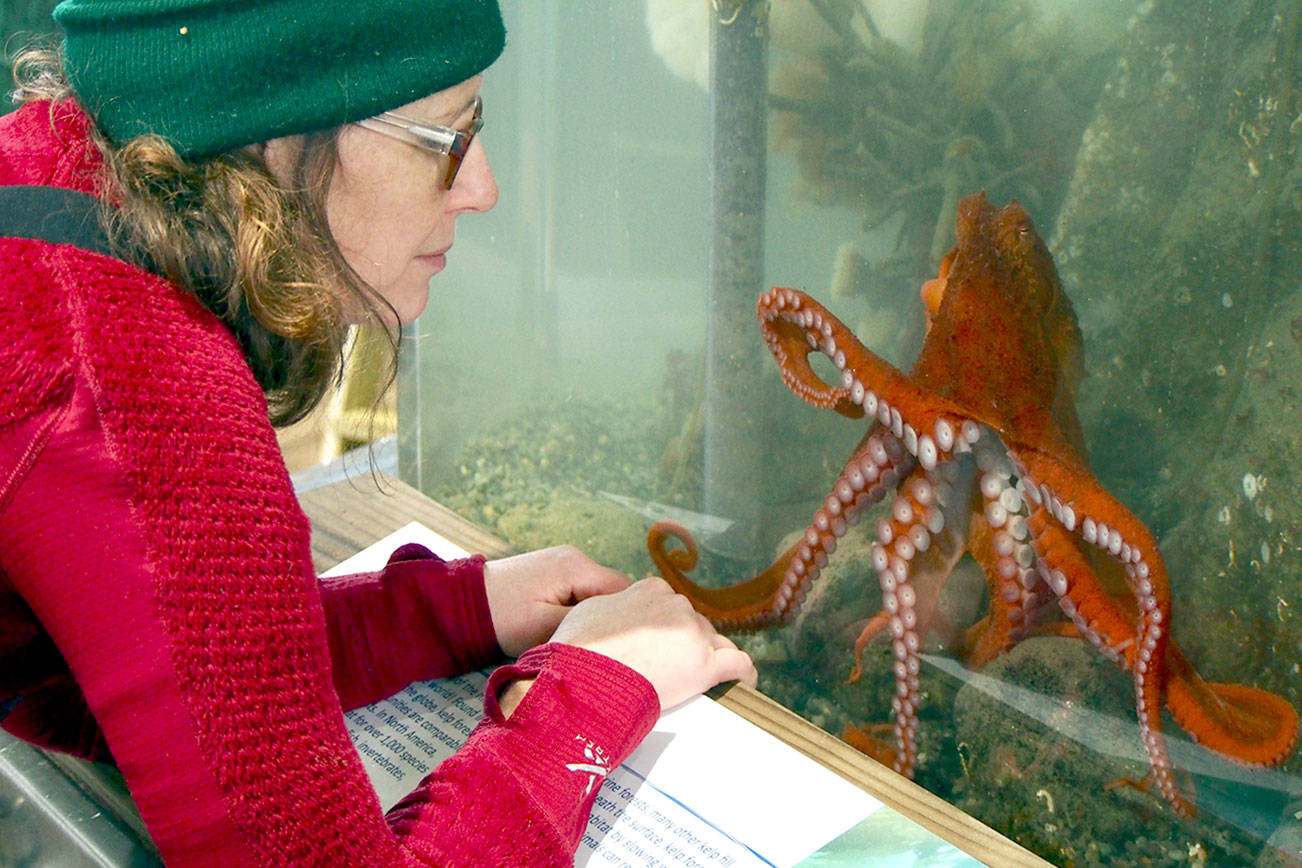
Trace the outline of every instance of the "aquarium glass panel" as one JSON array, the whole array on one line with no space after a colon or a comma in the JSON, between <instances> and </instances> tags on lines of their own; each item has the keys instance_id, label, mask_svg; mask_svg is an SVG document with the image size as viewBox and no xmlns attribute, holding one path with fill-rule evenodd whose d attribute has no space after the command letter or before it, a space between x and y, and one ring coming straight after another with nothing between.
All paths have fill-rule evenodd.
<instances>
[{"instance_id":1,"label":"aquarium glass panel","mask_svg":"<svg viewBox=\"0 0 1302 868\"><path fill-rule=\"evenodd\" d=\"M405 334L400 386L400 472L405 479L523 550L568 542L632 576L665 571L756 657L762 691L1058 865L1296 865L1302 862L1302 788L1295 739L1302 694L1302 426L1298 425L1302 374L1302 6L1293 0L840 0L504 1L509 46L484 79L485 143L502 193L490 214L465 216L426 313Z\"/></svg>"}]
</instances>

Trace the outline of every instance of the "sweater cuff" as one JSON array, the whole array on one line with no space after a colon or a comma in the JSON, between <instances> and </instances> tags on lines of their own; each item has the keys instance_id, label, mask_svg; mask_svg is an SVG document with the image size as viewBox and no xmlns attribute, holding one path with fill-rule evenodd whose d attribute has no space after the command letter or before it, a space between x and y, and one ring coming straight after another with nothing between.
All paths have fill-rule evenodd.
<instances>
[{"instance_id":1,"label":"sweater cuff","mask_svg":"<svg viewBox=\"0 0 1302 868\"><path fill-rule=\"evenodd\" d=\"M548 813L562 835L568 835L577 846L595 798L606 776L627 758L657 722L660 711L659 698L649 681L636 671L607 656L572 645L550 643L528 651L516 661L493 672L486 687L484 729L498 728L515 736L500 742L501 751L512 753L511 764L524 787ZM497 694L511 681L531 677L536 679L509 718L503 717Z\"/></svg>"},{"instance_id":2,"label":"sweater cuff","mask_svg":"<svg viewBox=\"0 0 1302 868\"><path fill-rule=\"evenodd\" d=\"M384 571L385 578L408 579L396 592L411 594L413 604L409 610L427 619L423 626L441 636L448 647L454 649L458 663L468 672L502 660L503 654L498 644L491 617L485 585L485 555L478 554L445 562L422 545L407 542L392 553ZM430 677L442 677L442 673L433 673Z\"/></svg>"},{"instance_id":3,"label":"sweater cuff","mask_svg":"<svg viewBox=\"0 0 1302 868\"><path fill-rule=\"evenodd\" d=\"M484 585L484 559L482 555L445 562L421 546L409 543L395 551L382 571L320 579L334 681L344 710L370 704L416 681L457 675L499 662L504 656L497 644Z\"/></svg>"}]
</instances>

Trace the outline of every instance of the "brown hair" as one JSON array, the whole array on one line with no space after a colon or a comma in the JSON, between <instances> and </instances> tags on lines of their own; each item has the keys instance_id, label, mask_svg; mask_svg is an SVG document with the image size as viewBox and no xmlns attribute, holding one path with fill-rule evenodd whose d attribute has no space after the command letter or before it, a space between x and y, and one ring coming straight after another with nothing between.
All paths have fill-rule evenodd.
<instances>
[{"instance_id":1,"label":"brown hair","mask_svg":"<svg viewBox=\"0 0 1302 868\"><path fill-rule=\"evenodd\" d=\"M104 156L100 194L118 206L105 209L105 227L122 257L161 275L191 292L231 329L267 399L272 424L285 425L303 418L327 393L339 372L348 325L341 314L345 307L359 309L368 322L398 321L393 308L349 267L330 234L325 215L325 199L337 160L337 129L304 135L290 177L279 180L269 171L256 145L212 156L185 159L163 138L149 133L115 146L92 127L92 139ZM72 98L57 50L35 48L19 53L14 62L15 102ZM398 334L386 328L396 358Z\"/></svg>"}]
</instances>

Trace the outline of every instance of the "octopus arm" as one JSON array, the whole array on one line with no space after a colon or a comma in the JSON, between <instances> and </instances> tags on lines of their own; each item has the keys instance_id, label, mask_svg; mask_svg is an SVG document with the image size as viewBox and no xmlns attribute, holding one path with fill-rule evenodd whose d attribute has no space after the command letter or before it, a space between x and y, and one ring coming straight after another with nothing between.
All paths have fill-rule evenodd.
<instances>
[{"instance_id":1,"label":"octopus arm","mask_svg":"<svg viewBox=\"0 0 1302 868\"><path fill-rule=\"evenodd\" d=\"M1204 681L1177 647L1173 645L1168 648L1168 666L1171 676L1168 686L1167 706L1178 723L1202 745L1233 760L1256 766L1274 765L1282 761L1292 752L1297 740L1299 718L1296 710L1287 700L1266 690L1236 683L1209 683Z\"/></svg>"},{"instance_id":2,"label":"octopus arm","mask_svg":"<svg viewBox=\"0 0 1302 868\"><path fill-rule=\"evenodd\" d=\"M767 345L778 365L784 384L795 394L812 406L833 410L848 418L862 418L865 414L863 388L876 388L894 397L915 391L907 376L888 362L864 346L852 332L818 303L798 291L781 287L776 287L760 296L757 306L757 317ZM840 386L829 384L813 369L808 356L819 351L830 358L839 370L852 372ZM857 379L860 389L851 388Z\"/></svg>"},{"instance_id":3,"label":"octopus arm","mask_svg":"<svg viewBox=\"0 0 1302 868\"><path fill-rule=\"evenodd\" d=\"M779 594L797 547L790 548L770 566L754 578L731 586L715 588L702 586L685 575L695 567L698 557L697 545L689 531L674 522L661 520L655 523L648 532L648 550L659 572L675 591L689 598L695 609L721 629L737 631L759 629L781 622L790 611L779 604ZM674 539L682 543L683 548L668 548Z\"/></svg>"},{"instance_id":4,"label":"octopus arm","mask_svg":"<svg viewBox=\"0 0 1302 868\"><path fill-rule=\"evenodd\" d=\"M829 494L800 539L756 577L728 587L709 588L692 581L687 575L696 565L699 556L696 544L688 530L670 521L658 521L648 532L648 552L663 577L676 591L686 596L717 628L730 631L756 630L785 621L795 614L850 523L865 508L881 499L912 466L914 461L888 432L874 426L862 439L833 484ZM674 539L682 543L683 548L668 548Z\"/></svg>"},{"instance_id":5,"label":"octopus arm","mask_svg":"<svg viewBox=\"0 0 1302 868\"><path fill-rule=\"evenodd\" d=\"M1168 673L1166 662L1170 639L1171 601L1167 571L1155 542L1146 526L1103 488L1090 472L1077 462L1064 460L1033 449L1018 449L1012 455L1022 473L1025 491L1042 526L1056 525L1071 533L1079 533L1081 542L1110 557L1125 570L1136 608L1134 642L1125 652L1126 665L1134 677L1138 723L1157 786L1173 809L1182 816L1192 816L1193 808L1176 786L1161 729L1161 712L1167 698ZM1109 595L1101 579L1089 566L1078 547L1052 547L1047 539L1038 539L1035 546L1044 568L1041 572L1059 599L1074 606L1090 597L1092 608L1102 611L1101 601ZM1115 645L1118 637L1108 636L1109 645Z\"/></svg>"}]
</instances>

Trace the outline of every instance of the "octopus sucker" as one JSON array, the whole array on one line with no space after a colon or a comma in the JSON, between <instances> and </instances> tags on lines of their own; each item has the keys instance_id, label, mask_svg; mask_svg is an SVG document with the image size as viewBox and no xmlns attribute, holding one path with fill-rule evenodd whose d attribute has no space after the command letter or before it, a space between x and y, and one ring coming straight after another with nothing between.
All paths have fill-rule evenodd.
<instances>
[{"instance_id":1,"label":"octopus sucker","mask_svg":"<svg viewBox=\"0 0 1302 868\"><path fill-rule=\"evenodd\" d=\"M947 453L954 447L954 426L946 419L941 417L936 420L934 428L934 436L935 442L939 450L943 453Z\"/></svg>"}]
</instances>

